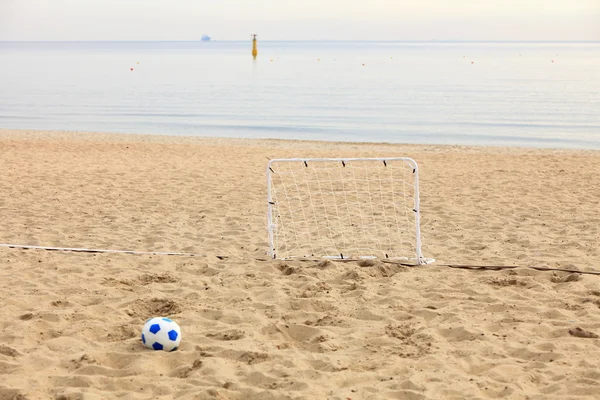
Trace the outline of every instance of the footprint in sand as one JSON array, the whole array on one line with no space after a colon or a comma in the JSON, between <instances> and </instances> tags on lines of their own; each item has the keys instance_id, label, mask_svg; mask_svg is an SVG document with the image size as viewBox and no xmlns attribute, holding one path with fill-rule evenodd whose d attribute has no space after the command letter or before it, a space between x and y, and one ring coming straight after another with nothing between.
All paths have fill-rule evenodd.
<instances>
[{"instance_id":1,"label":"footprint in sand","mask_svg":"<svg viewBox=\"0 0 600 400\"><path fill-rule=\"evenodd\" d=\"M20 355L20 353L16 350L6 345L2 344L0 344L0 354L5 355L11 357L16 357Z\"/></svg>"},{"instance_id":2,"label":"footprint in sand","mask_svg":"<svg viewBox=\"0 0 600 400\"><path fill-rule=\"evenodd\" d=\"M222 332L214 333L209 333L205 335L208 337L216 340L229 341L234 340L238 340L244 337L245 336L245 332L241 330L233 329L235 330L231 330Z\"/></svg>"},{"instance_id":3,"label":"footprint in sand","mask_svg":"<svg viewBox=\"0 0 600 400\"><path fill-rule=\"evenodd\" d=\"M116 327L110 328L107 337L107 342L113 342L124 341L138 336L139 333L137 327L130 325L121 325Z\"/></svg>"},{"instance_id":4,"label":"footprint in sand","mask_svg":"<svg viewBox=\"0 0 600 400\"><path fill-rule=\"evenodd\" d=\"M569 333L573 336L583 338L599 338L600 336L599 335L589 331L587 331L579 327L572 329L569 330Z\"/></svg>"},{"instance_id":5,"label":"footprint in sand","mask_svg":"<svg viewBox=\"0 0 600 400\"><path fill-rule=\"evenodd\" d=\"M0 387L0 399L6 399L23 400L27 400L27 397L21 394L19 390L15 389L11 389Z\"/></svg>"},{"instance_id":6,"label":"footprint in sand","mask_svg":"<svg viewBox=\"0 0 600 400\"><path fill-rule=\"evenodd\" d=\"M199 359L196 359L191 366L186 366L178 368L172 372L169 376L174 377L183 378L187 378L195 371L201 368L203 364L203 361Z\"/></svg>"},{"instance_id":7,"label":"footprint in sand","mask_svg":"<svg viewBox=\"0 0 600 400\"><path fill-rule=\"evenodd\" d=\"M169 299L163 299L156 298L149 300L144 300L140 299L136 300L126 312L129 316L136 317L143 319L147 319L159 315L171 316L180 313L182 308L178 303Z\"/></svg>"}]
</instances>

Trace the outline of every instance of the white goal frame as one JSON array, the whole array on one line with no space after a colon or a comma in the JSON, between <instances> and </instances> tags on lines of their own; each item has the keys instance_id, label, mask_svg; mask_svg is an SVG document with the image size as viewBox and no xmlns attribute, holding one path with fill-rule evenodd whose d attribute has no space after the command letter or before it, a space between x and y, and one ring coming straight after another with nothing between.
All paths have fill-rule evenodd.
<instances>
[{"instance_id":1,"label":"white goal frame","mask_svg":"<svg viewBox=\"0 0 600 400\"><path fill-rule=\"evenodd\" d=\"M420 228L420 208L418 170L418 165L413 159L405 157L392 157L388 158L282 158L270 160L266 168L267 188L267 225L269 240L269 254L273 259L277 259L278 248L276 239L279 225L275 222L277 209L277 205L274 201L274 188L273 175L277 173L273 168L276 163L301 163L308 168L308 163L322 162L339 163L345 168L347 162L381 162L386 168L389 162L399 162L404 163L411 168L413 177L411 186L414 188L411 197L413 199L412 210L414 214L414 234L415 238L414 249L414 254L409 254L393 258L419 265L426 264L433 262L434 260L423 257L421 249L422 242ZM316 256L331 259L346 260L351 259L350 256L345 257L342 251L339 255L334 255L326 254L320 255L314 254L290 255L279 259L286 259L298 257ZM357 258L379 258L370 254L360 255ZM391 258L386 255L382 258ZM395 202L393 207L396 208Z\"/></svg>"}]
</instances>

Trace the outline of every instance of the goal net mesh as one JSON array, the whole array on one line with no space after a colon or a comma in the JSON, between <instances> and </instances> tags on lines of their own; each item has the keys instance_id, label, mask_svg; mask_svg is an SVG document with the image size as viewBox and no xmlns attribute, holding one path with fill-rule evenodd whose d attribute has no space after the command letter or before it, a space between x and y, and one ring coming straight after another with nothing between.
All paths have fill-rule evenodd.
<instances>
[{"instance_id":1,"label":"goal net mesh","mask_svg":"<svg viewBox=\"0 0 600 400\"><path fill-rule=\"evenodd\" d=\"M295 257L320 256L345 259L366 257L414 259L417 264L423 263L420 245L418 176L418 165L410 158L364 158L360 159L283 159L271 160L267 169L268 199L268 226L272 257L281 259Z\"/></svg>"}]
</instances>

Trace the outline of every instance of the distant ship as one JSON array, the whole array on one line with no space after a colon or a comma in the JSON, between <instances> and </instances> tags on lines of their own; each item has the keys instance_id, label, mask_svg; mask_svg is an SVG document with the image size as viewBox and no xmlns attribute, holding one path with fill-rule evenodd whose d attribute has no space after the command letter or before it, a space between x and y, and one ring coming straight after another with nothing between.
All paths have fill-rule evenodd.
<instances>
[{"instance_id":1,"label":"distant ship","mask_svg":"<svg viewBox=\"0 0 600 400\"><path fill-rule=\"evenodd\" d=\"M203 41L211 41L211 37L207 35L203 35L201 39Z\"/></svg>"}]
</instances>

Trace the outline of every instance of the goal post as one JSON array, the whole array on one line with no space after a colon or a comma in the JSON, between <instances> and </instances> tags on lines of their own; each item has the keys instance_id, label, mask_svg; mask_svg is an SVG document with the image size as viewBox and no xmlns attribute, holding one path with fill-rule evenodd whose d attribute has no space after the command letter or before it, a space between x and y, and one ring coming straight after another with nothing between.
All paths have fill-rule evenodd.
<instances>
[{"instance_id":1,"label":"goal post","mask_svg":"<svg viewBox=\"0 0 600 400\"><path fill-rule=\"evenodd\" d=\"M418 167L412 158L397 157L393 158L295 158L270 160L267 167L267 223L271 258L284 259L295 257L325 257L335 259L382 258L406 260L418 265L434 261L423 257L421 248Z\"/></svg>"}]
</instances>

